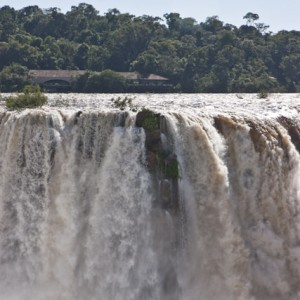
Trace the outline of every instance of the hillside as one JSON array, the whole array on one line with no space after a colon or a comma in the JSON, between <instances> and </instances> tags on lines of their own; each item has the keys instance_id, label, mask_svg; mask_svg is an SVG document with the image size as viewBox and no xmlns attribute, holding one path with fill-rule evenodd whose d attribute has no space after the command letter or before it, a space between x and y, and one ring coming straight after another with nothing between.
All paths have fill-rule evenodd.
<instances>
[{"instance_id":1,"label":"hillside","mask_svg":"<svg viewBox=\"0 0 300 300\"><path fill-rule=\"evenodd\" d=\"M117 9L112 9L102 15L91 5L83 3L72 7L70 11L63 13L57 8L42 9L37 6L29 6L19 10L6 6L0 7L0 92L7 92L20 90L29 82L28 69L53 70L88 70L92 72L101 72L108 69L118 72L138 72L142 74L155 74L170 79L174 86L174 91L191 93L200 92L228 93L233 92L300 92L300 31L281 31L275 34L268 31L268 25L260 22L258 14L248 13L244 16L245 24L239 27L222 22L217 16L208 17L204 23L191 18L183 18L177 13L166 13L163 20L152 16L136 16L121 12ZM75 87L80 91L80 80Z\"/></svg>"}]
</instances>

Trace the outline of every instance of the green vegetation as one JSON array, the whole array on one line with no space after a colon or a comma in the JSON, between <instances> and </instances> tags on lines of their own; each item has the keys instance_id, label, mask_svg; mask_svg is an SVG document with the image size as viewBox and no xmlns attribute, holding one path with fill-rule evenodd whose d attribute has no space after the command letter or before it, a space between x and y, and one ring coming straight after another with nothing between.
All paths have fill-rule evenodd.
<instances>
[{"instance_id":1,"label":"green vegetation","mask_svg":"<svg viewBox=\"0 0 300 300\"><path fill-rule=\"evenodd\" d=\"M179 167L178 162L175 155L170 157L169 157L164 153L161 152L157 154L157 156L158 166L160 171L164 177L164 178L169 179L178 179L179 177Z\"/></svg>"},{"instance_id":2,"label":"green vegetation","mask_svg":"<svg viewBox=\"0 0 300 300\"><path fill-rule=\"evenodd\" d=\"M16 63L12 63L11 65L7 66L4 67L0 73L0 91L3 92L9 92L22 91L24 87L30 83L30 81L28 77L28 71L27 67L21 65Z\"/></svg>"},{"instance_id":3,"label":"green vegetation","mask_svg":"<svg viewBox=\"0 0 300 300\"><path fill-rule=\"evenodd\" d=\"M142 127L145 129L144 130L148 131L147 133L156 135L157 133L156 131L160 129L160 115L148 109L144 108L142 108L137 115L136 122L136 126L138 127Z\"/></svg>"},{"instance_id":4,"label":"green vegetation","mask_svg":"<svg viewBox=\"0 0 300 300\"><path fill-rule=\"evenodd\" d=\"M128 109L133 111L137 111L137 109L132 103L133 98L128 96L122 97L118 96L120 97L115 98L117 99L113 98L111 100L113 103L114 107L119 109L122 110Z\"/></svg>"},{"instance_id":5,"label":"green vegetation","mask_svg":"<svg viewBox=\"0 0 300 300\"><path fill-rule=\"evenodd\" d=\"M257 14L249 12L244 15L245 24L239 27L225 23L216 16L212 16L201 22L191 18L183 18L177 13L171 12L164 15L164 20L150 16L135 16L128 13L122 13L114 8L101 15L92 5L81 3L77 6L72 6L69 12L63 13L57 8L42 9L35 5L16 10L8 6L0 7L0 92L21 91L30 81L28 69L72 69L89 70L88 74L75 81L72 87L74 92L123 92L125 83L112 70L119 72L137 71L143 74L154 73L170 79L178 92L231 92L240 93L245 92L258 93L262 91L273 92L300 92L300 32L295 30L272 33L267 30L269 26L261 22Z\"/></svg>"},{"instance_id":6,"label":"green vegetation","mask_svg":"<svg viewBox=\"0 0 300 300\"><path fill-rule=\"evenodd\" d=\"M150 110L144 108L141 112L144 116L142 126L144 129L149 131L158 130L160 126L159 125L159 118L155 113Z\"/></svg>"},{"instance_id":7,"label":"green vegetation","mask_svg":"<svg viewBox=\"0 0 300 300\"><path fill-rule=\"evenodd\" d=\"M125 91L125 79L116 72L109 70L105 70L101 72L87 72L86 74L79 76L79 78L74 79L73 86L74 91L78 92L99 93L121 93Z\"/></svg>"},{"instance_id":8,"label":"green vegetation","mask_svg":"<svg viewBox=\"0 0 300 300\"><path fill-rule=\"evenodd\" d=\"M11 96L6 99L6 107L13 110L25 108L31 108L40 107L45 104L47 103L47 97L42 93L41 92L39 86L26 86L22 94L19 94L15 96Z\"/></svg>"}]
</instances>

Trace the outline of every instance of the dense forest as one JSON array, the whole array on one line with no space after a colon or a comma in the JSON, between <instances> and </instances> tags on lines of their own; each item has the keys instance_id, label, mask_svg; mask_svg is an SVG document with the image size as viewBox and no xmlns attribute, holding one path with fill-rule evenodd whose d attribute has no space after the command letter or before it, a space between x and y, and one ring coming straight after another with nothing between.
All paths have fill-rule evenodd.
<instances>
[{"instance_id":1,"label":"dense forest","mask_svg":"<svg viewBox=\"0 0 300 300\"><path fill-rule=\"evenodd\" d=\"M29 81L28 70L33 69L56 70L89 70L92 78L106 70L111 70L121 72L136 71L142 74L156 74L171 79L175 92L257 92L261 91L274 92L300 92L300 31L281 31L274 33L268 31L269 26L260 22L257 13L247 13L244 17L245 24L239 27L222 22L217 16L208 17L204 22L198 22L192 18L183 18L177 13L165 13L164 19L147 15L135 16L128 13L122 13L117 9L112 9L102 15L91 5L82 3L77 6L72 6L69 12L63 13L57 8L42 9L37 6L29 6L19 10L6 6L0 7L0 92L20 91ZM89 78L77 82L77 89L82 81L86 82Z\"/></svg>"}]
</instances>

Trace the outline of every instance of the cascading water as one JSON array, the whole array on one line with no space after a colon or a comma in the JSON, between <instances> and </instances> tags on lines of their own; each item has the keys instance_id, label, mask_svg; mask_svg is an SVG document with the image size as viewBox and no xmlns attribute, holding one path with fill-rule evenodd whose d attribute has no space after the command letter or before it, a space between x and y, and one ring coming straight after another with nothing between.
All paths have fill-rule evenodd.
<instances>
[{"instance_id":1,"label":"cascading water","mask_svg":"<svg viewBox=\"0 0 300 300\"><path fill-rule=\"evenodd\" d=\"M257 99L252 95L140 95L133 100L140 112L120 111L112 107L111 95L49 95L49 106L42 109L9 112L0 107L0 299L11 300L35 299L40 300L81 300L85 299L118 300L300 300L300 155L300 125L299 121L300 99L297 95L275 95L268 99ZM73 106L62 108L56 105L71 102Z\"/></svg>"}]
</instances>

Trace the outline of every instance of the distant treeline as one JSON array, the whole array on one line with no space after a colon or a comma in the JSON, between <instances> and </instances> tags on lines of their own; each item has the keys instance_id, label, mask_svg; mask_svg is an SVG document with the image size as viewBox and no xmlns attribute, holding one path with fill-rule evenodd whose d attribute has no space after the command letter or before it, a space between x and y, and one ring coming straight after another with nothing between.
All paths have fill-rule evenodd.
<instances>
[{"instance_id":1,"label":"distant treeline","mask_svg":"<svg viewBox=\"0 0 300 300\"><path fill-rule=\"evenodd\" d=\"M258 92L262 91L273 92L300 92L300 31L281 31L275 34L268 31L268 25L259 22L259 15L250 12L244 16L245 24L239 27L222 22L217 16L208 17L205 21L200 23L192 18L183 18L177 13L166 13L163 19L146 15L136 17L128 13L122 13L117 9L112 9L102 15L91 5L82 3L77 6L72 6L70 11L64 14L57 8L42 9L37 6L29 6L19 10L6 6L0 7L0 92L6 92L20 90L27 84L29 79L27 75L29 69L75 69L100 72L107 69L118 71L137 71L144 75L152 73L169 78L174 86L174 92Z\"/></svg>"}]
</instances>

